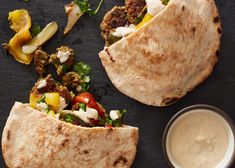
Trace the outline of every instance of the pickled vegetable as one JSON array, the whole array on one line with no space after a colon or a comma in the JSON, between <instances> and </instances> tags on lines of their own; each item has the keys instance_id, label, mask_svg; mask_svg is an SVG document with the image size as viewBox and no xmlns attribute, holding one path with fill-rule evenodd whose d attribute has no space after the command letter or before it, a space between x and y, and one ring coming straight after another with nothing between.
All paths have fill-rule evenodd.
<instances>
[{"instance_id":1,"label":"pickled vegetable","mask_svg":"<svg viewBox=\"0 0 235 168\"><path fill-rule=\"evenodd\" d=\"M41 95L37 95L32 93L30 93L30 98L29 103L31 107L36 108L36 106L38 102L38 101L41 97Z\"/></svg>"},{"instance_id":2,"label":"pickled vegetable","mask_svg":"<svg viewBox=\"0 0 235 168\"><path fill-rule=\"evenodd\" d=\"M53 110L57 111L58 110L60 101L60 97L59 93L53 92L55 93L45 93L45 100L46 104L48 104Z\"/></svg>"},{"instance_id":3,"label":"pickled vegetable","mask_svg":"<svg viewBox=\"0 0 235 168\"><path fill-rule=\"evenodd\" d=\"M11 55L13 55L13 56L18 62L26 64L30 64L33 58L33 54L26 54L22 52L22 46L28 42L32 39L29 29L31 26L31 19L29 15L27 10L21 9L20 10L16 10L11 12L9 12L9 16L8 19L10 23L10 28L16 32L16 33L12 39L10 39L9 44L6 45L6 47Z\"/></svg>"},{"instance_id":4,"label":"pickled vegetable","mask_svg":"<svg viewBox=\"0 0 235 168\"><path fill-rule=\"evenodd\" d=\"M34 37L33 38L31 41L23 46L22 51L26 54L30 54L34 53L36 49L42 45L47 41L57 32L58 28L58 24L56 22L52 22L50 23L38 34Z\"/></svg>"},{"instance_id":5,"label":"pickled vegetable","mask_svg":"<svg viewBox=\"0 0 235 168\"><path fill-rule=\"evenodd\" d=\"M149 21L153 18L153 16L147 13L144 17L142 21L136 26L137 30L139 28Z\"/></svg>"}]
</instances>

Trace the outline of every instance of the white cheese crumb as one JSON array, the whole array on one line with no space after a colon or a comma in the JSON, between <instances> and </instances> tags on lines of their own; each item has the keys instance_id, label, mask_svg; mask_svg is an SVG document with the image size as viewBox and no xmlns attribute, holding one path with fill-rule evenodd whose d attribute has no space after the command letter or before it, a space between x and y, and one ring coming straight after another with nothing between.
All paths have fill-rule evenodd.
<instances>
[{"instance_id":1,"label":"white cheese crumb","mask_svg":"<svg viewBox=\"0 0 235 168\"><path fill-rule=\"evenodd\" d=\"M157 14L162 10L164 9L165 5L163 5L161 0L146 0L147 8L147 13L151 15L151 16L155 16Z\"/></svg>"},{"instance_id":2,"label":"white cheese crumb","mask_svg":"<svg viewBox=\"0 0 235 168\"><path fill-rule=\"evenodd\" d=\"M111 110L109 116L110 114L110 118L113 120L117 120L116 119L120 118L120 111L118 110Z\"/></svg>"},{"instance_id":3,"label":"white cheese crumb","mask_svg":"<svg viewBox=\"0 0 235 168\"><path fill-rule=\"evenodd\" d=\"M89 99L88 98L84 98L84 100L87 104L89 101Z\"/></svg>"},{"instance_id":4,"label":"white cheese crumb","mask_svg":"<svg viewBox=\"0 0 235 168\"><path fill-rule=\"evenodd\" d=\"M113 36L120 37L124 37L132 33L136 30L134 25L132 23L130 26L120 27L116 28L115 32L112 33Z\"/></svg>"},{"instance_id":5,"label":"white cheese crumb","mask_svg":"<svg viewBox=\"0 0 235 168\"><path fill-rule=\"evenodd\" d=\"M58 51L57 58L59 58L61 63L62 63L66 62L71 54L69 51L64 52Z\"/></svg>"},{"instance_id":6,"label":"white cheese crumb","mask_svg":"<svg viewBox=\"0 0 235 168\"><path fill-rule=\"evenodd\" d=\"M40 81L39 82L39 86L38 84L37 89L40 89L46 86L47 85L47 81L45 79Z\"/></svg>"},{"instance_id":7,"label":"white cheese crumb","mask_svg":"<svg viewBox=\"0 0 235 168\"><path fill-rule=\"evenodd\" d=\"M83 89L82 88L79 84L76 88L77 92L79 92Z\"/></svg>"},{"instance_id":8,"label":"white cheese crumb","mask_svg":"<svg viewBox=\"0 0 235 168\"><path fill-rule=\"evenodd\" d=\"M67 106L66 100L62 97L60 95L59 102L59 110L62 110L66 108Z\"/></svg>"},{"instance_id":9,"label":"white cheese crumb","mask_svg":"<svg viewBox=\"0 0 235 168\"><path fill-rule=\"evenodd\" d=\"M42 103L37 103L36 105L36 109L38 109L38 110L46 113L47 111L45 110L49 107L48 106L46 103L40 102Z\"/></svg>"},{"instance_id":10,"label":"white cheese crumb","mask_svg":"<svg viewBox=\"0 0 235 168\"><path fill-rule=\"evenodd\" d=\"M98 113L96 109L91 108L87 107L86 110L87 111L83 111L80 107L79 111L74 111L74 114L77 116L86 123L90 123L90 119L93 119L98 120Z\"/></svg>"}]
</instances>

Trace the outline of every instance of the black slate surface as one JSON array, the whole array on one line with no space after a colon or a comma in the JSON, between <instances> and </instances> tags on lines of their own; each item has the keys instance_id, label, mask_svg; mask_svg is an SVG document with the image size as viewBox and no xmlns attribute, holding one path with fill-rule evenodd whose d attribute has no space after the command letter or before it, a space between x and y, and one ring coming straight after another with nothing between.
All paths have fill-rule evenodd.
<instances>
[{"instance_id":1,"label":"black slate surface","mask_svg":"<svg viewBox=\"0 0 235 168\"><path fill-rule=\"evenodd\" d=\"M100 36L99 25L105 13L115 5L119 5L124 4L124 0L106 0L102 8L97 17L82 16L82 18L68 35L62 37L63 29L66 23L66 17L63 6L70 1L62 0L30 0L27 4L21 0L0 0L0 43L7 42L14 34L10 28L7 20L8 12L17 9L24 8L28 10L30 14L34 24L44 26L51 21L56 21L59 25L59 30L55 36L43 48L51 54L56 48L63 44L68 45L76 50L77 55L76 59L90 63L93 69L92 76L92 87L91 92L95 94L97 99L108 109L115 108L127 108L129 111L125 118L125 123L136 126L140 128L140 137L137 155L133 167L136 168L167 168L168 166L164 158L161 145L161 140L164 129L170 118L179 110L187 106L201 103L214 105L220 108L229 114L234 121L235 119L235 53L235 0L215 0L220 12L223 28L222 48L220 59L212 75L201 85L177 103L169 107L159 108L147 106L135 101L120 93L112 84L109 80L104 70L98 57L98 52L103 49L104 43ZM3 128L11 107L15 101L28 102L28 93L31 88L38 77L32 65L26 66L15 61L13 57L7 54L1 46L0 51L0 132ZM1 154L0 161L0 167L5 167L4 161ZM94 5L98 4L98 0L90 0Z\"/></svg>"}]
</instances>

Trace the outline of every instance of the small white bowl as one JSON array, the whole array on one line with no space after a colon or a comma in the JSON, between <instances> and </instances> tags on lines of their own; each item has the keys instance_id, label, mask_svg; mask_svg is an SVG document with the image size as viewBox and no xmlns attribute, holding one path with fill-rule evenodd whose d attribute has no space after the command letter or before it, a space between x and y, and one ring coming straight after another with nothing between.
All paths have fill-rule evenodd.
<instances>
[{"instance_id":1,"label":"small white bowl","mask_svg":"<svg viewBox=\"0 0 235 168\"><path fill-rule=\"evenodd\" d=\"M170 140L172 131L175 125L181 121L184 115L185 116L190 115L190 113L194 113L198 110L202 110L210 112L219 119L226 130L226 131L228 138L228 146L225 154L223 158L217 165L215 168L227 168L231 166L233 161L235 157L235 131L233 122L229 116L226 113L219 109L213 106L200 104L199 105L195 105L185 108L174 115L167 125L164 132L162 141L163 147L163 151L166 159L170 166L174 168L182 168L176 161L173 156L171 152L170 145Z\"/></svg>"}]
</instances>

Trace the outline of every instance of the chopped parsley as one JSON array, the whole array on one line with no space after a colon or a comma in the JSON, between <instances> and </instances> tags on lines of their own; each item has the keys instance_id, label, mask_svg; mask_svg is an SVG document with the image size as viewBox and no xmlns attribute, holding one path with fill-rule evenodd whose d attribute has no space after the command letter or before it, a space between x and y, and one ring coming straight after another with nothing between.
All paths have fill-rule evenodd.
<instances>
[{"instance_id":1,"label":"chopped parsley","mask_svg":"<svg viewBox=\"0 0 235 168\"><path fill-rule=\"evenodd\" d=\"M50 109L49 105L45 110L47 113L48 114L50 110Z\"/></svg>"},{"instance_id":2,"label":"chopped parsley","mask_svg":"<svg viewBox=\"0 0 235 168\"><path fill-rule=\"evenodd\" d=\"M136 18L135 23L136 25L140 23L143 19L145 15L143 14L142 14Z\"/></svg>"},{"instance_id":3,"label":"chopped parsley","mask_svg":"<svg viewBox=\"0 0 235 168\"><path fill-rule=\"evenodd\" d=\"M128 112L128 110L126 109L122 109L124 110L120 110L120 118Z\"/></svg>"},{"instance_id":4,"label":"chopped parsley","mask_svg":"<svg viewBox=\"0 0 235 168\"><path fill-rule=\"evenodd\" d=\"M32 27L30 31L32 37L33 36L34 37L35 36L41 32L42 31L40 26L36 25Z\"/></svg>"},{"instance_id":5,"label":"chopped parsley","mask_svg":"<svg viewBox=\"0 0 235 168\"><path fill-rule=\"evenodd\" d=\"M68 123L73 123L75 117L73 116L75 115L70 114L66 114L64 117L64 121L66 121Z\"/></svg>"},{"instance_id":6,"label":"chopped parsley","mask_svg":"<svg viewBox=\"0 0 235 168\"><path fill-rule=\"evenodd\" d=\"M98 12L104 0L101 0L98 5L96 9L97 10L93 10L90 8L91 6L88 0L74 0L75 3L79 6L82 13L86 13L92 15L96 15Z\"/></svg>"},{"instance_id":7,"label":"chopped parsley","mask_svg":"<svg viewBox=\"0 0 235 168\"><path fill-rule=\"evenodd\" d=\"M37 100L38 105L40 103L44 103L45 101L45 94L44 94L39 98L41 99Z\"/></svg>"},{"instance_id":8,"label":"chopped parsley","mask_svg":"<svg viewBox=\"0 0 235 168\"><path fill-rule=\"evenodd\" d=\"M82 62L78 62L80 63L75 63L73 67L74 72L75 72L82 76L83 75L89 75L91 72L91 66Z\"/></svg>"},{"instance_id":9,"label":"chopped parsley","mask_svg":"<svg viewBox=\"0 0 235 168\"><path fill-rule=\"evenodd\" d=\"M111 125L113 127L121 127L122 125L122 119L123 115L127 113L128 112L125 108L124 110L120 110L120 117L118 119L114 120L112 120L108 114L105 114L105 115L104 119L100 117L98 118L99 122L99 125L105 126L109 126Z\"/></svg>"},{"instance_id":10,"label":"chopped parsley","mask_svg":"<svg viewBox=\"0 0 235 168\"><path fill-rule=\"evenodd\" d=\"M79 103L78 106L84 111L86 111L86 105L83 103Z\"/></svg>"},{"instance_id":11,"label":"chopped parsley","mask_svg":"<svg viewBox=\"0 0 235 168\"><path fill-rule=\"evenodd\" d=\"M82 88L83 89L79 92L84 92L88 90L90 87L90 83L89 85L90 79L89 75L91 72L91 66L82 62L78 62L80 63L75 63L73 67L73 71L79 74L82 80L82 83L80 84Z\"/></svg>"}]
</instances>

